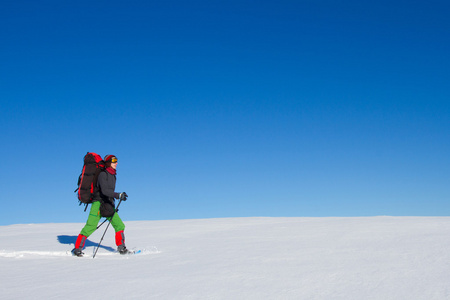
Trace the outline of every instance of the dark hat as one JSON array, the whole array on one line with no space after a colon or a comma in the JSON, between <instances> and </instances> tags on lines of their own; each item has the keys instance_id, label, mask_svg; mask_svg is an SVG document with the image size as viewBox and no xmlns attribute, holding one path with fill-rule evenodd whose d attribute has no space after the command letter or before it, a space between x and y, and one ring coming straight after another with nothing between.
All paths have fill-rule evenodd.
<instances>
[{"instance_id":1,"label":"dark hat","mask_svg":"<svg viewBox=\"0 0 450 300\"><path fill-rule=\"evenodd\" d=\"M117 162L117 157L114 155L109 155L111 154L107 155L104 158L105 163L107 167L110 167L112 162L114 161L112 160L116 160L113 162Z\"/></svg>"}]
</instances>

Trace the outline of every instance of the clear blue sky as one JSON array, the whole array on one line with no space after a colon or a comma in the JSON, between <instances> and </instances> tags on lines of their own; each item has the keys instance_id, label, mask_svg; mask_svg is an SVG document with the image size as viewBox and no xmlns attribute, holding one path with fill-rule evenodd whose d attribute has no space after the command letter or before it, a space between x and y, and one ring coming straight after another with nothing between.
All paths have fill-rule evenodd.
<instances>
[{"instance_id":1,"label":"clear blue sky","mask_svg":"<svg viewBox=\"0 0 450 300\"><path fill-rule=\"evenodd\" d=\"M84 222L87 217L73 193L85 153L115 154L119 158L117 191L127 191L130 199L120 207L123 220L138 220L261 216L301 216L450 215L450 34L450 6L447 1L167 1L16 1L0 3L0 55L1 145L1 195L0 224L52 222Z\"/></svg>"}]
</instances>

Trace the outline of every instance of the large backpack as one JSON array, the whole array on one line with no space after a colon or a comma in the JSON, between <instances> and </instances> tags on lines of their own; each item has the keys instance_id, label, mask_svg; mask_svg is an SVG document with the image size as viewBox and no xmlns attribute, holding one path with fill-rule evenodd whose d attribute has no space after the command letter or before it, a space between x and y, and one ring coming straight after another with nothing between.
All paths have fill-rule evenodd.
<instances>
[{"instance_id":1,"label":"large backpack","mask_svg":"<svg viewBox=\"0 0 450 300\"><path fill-rule=\"evenodd\" d=\"M92 203L93 197L96 190L97 181L99 173L105 169L105 164L101 156L97 154L92 152L88 152L84 158L84 163L83 168L78 180L78 187L75 192L79 191L77 194L80 206L82 203L87 204Z\"/></svg>"}]
</instances>

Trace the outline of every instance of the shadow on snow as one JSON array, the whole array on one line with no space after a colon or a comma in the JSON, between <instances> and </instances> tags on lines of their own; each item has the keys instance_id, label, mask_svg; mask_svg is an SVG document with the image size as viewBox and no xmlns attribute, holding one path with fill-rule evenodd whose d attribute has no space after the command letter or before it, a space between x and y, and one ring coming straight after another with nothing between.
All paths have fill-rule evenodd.
<instances>
[{"instance_id":1,"label":"shadow on snow","mask_svg":"<svg viewBox=\"0 0 450 300\"><path fill-rule=\"evenodd\" d=\"M62 235L58 235L57 238L59 242L59 243L63 244L72 245L74 246L77 238L77 236ZM85 248L88 247L92 246L93 247L97 247L99 243L95 243L91 241L88 239L86 239L85 244ZM115 249L111 247L100 245L100 248L104 249L111 252L115 252Z\"/></svg>"}]
</instances>

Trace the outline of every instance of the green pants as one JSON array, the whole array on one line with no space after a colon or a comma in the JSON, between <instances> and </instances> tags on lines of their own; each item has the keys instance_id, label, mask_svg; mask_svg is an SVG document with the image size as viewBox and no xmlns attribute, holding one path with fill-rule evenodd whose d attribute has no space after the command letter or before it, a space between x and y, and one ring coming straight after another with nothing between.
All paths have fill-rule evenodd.
<instances>
[{"instance_id":1,"label":"green pants","mask_svg":"<svg viewBox=\"0 0 450 300\"><path fill-rule=\"evenodd\" d=\"M102 216L101 217L100 210L100 201L96 201L91 204L91 207L88 219L85 226L83 228L80 233L80 234L85 236L88 237L96 230L99 222ZM115 232L123 231L125 228L125 226L123 222L119 216L117 212L111 217L106 219L110 220L111 224L115 230Z\"/></svg>"}]
</instances>

